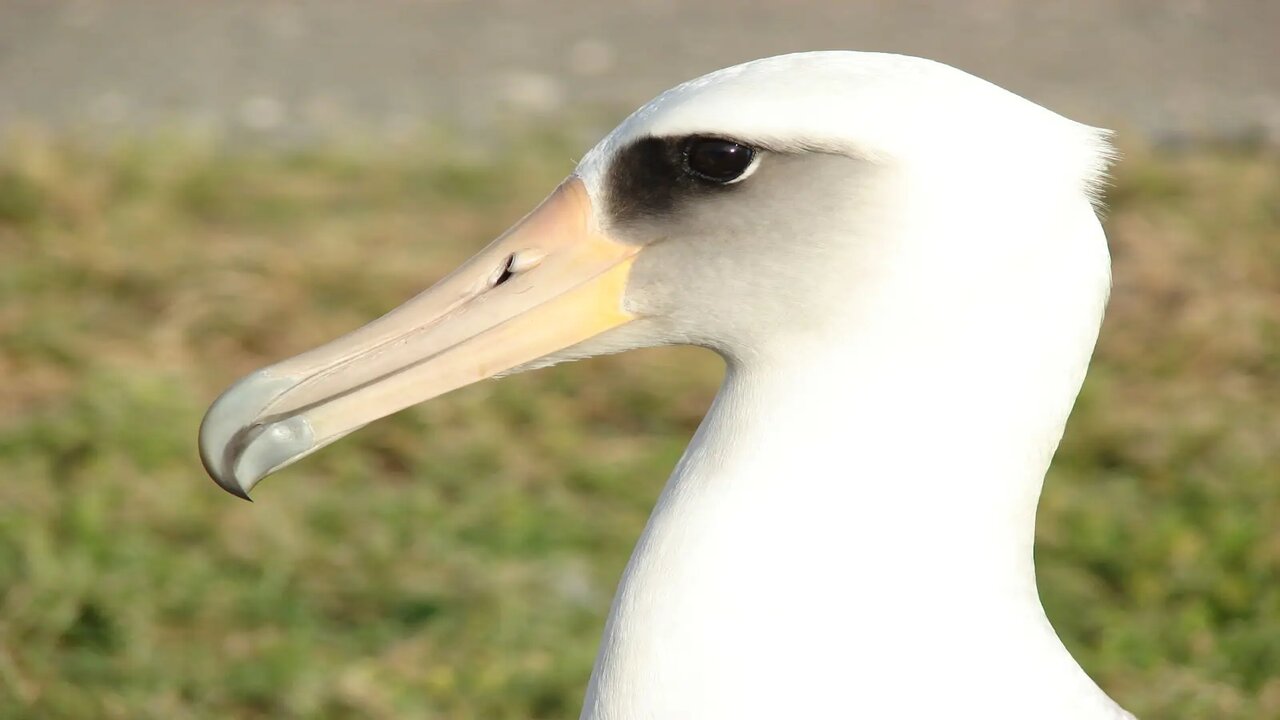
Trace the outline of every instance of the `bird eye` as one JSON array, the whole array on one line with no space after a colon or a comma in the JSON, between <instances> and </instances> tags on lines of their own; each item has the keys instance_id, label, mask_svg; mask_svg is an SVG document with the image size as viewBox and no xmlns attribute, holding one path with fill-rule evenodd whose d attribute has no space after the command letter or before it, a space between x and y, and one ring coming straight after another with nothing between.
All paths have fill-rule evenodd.
<instances>
[{"instance_id":1,"label":"bird eye","mask_svg":"<svg viewBox=\"0 0 1280 720\"><path fill-rule=\"evenodd\" d=\"M687 171L697 177L717 184L728 184L741 179L751 166L756 155L754 148L728 140L713 138L696 137L689 140L685 146L684 155Z\"/></svg>"}]
</instances>

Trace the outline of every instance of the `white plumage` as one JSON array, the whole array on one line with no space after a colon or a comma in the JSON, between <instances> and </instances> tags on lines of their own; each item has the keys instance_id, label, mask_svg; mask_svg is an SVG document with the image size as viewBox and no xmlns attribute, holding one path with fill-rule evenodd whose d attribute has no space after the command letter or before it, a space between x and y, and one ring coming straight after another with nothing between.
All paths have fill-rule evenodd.
<instances>
[{"instance_id":1,"label":"white plumage","mask_svg":"<svg viewBox=\"0 0 1280 720\"><path fill-rule=\"evenodd\" d=\"M587 155L577 171L593 194L603 194L612 155L637 137L700 134L731 137L786 153L834 154L854 161L770 185L764 158L753 198L724 202L716 212L732 215L734 201L765 208L774 216L725 232L681 237L706 251L661 266L671 298L638 285L628 294L637 315L664 318L619 343L694 342L715 346L729 360L726 384L666 488L621 582L582 717L586 718L954 717L1068 719L1127 717L1072 660L1046 619L1037 595L1032 556L1035 510L1042 480L1091 355L1109 286L1107 244L1091 206L1111 154L1102 132L1065 119L1009 92L944 65L903 56L834 52L782 56L723 70L665 92L627 120Z\"/></svg>"},{"instance_id":2,"label":"white plumage","mask_svg":"<svg viewBox=\"0 0 1280 720\"><path fill-rule=\"evenodd\" d=\"M544 205L439 285L361 331L253 374L228 390L209 411L201 431L202 456L212 476L225 488L242 496L261 478L378 417L476 380L574 358L661 344L705 345L726 359L726 382L659 500L618 588L581 716L587 720L798 718L960 718L1076 720L1129 717L1088 678L1057 638L1038 600L1032 553L1036 507L1043 479L1088 366L1110 285L1108 247L1093 207L1111 153L1103 135L956 69L912 57L825 51L770 58L713 73L665 92L609 133ZM710 138L750 154L752 165L720 184L694 171L689 149Z\"/></svg>"}]
</instances>

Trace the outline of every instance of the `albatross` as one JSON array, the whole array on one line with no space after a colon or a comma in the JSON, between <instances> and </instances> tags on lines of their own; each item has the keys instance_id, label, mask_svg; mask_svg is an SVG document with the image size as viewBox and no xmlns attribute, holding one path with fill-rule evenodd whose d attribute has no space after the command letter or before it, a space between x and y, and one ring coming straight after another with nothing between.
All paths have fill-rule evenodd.
<instances>
[{"instance_id":1,"label":"albatross","mask_svg":"<svg viewBox=\"0 0 1280 720\"><path fill-rule=\"evenodd\" d=\"M213 402L200 428L201 460L218 485L243 498L265 476L390 413L483 379L634 348L677 344L707 347L725 359L724 383L657 502L616 590L581 714L582 719L865 718L1109 719L1130 717L1094 683L1059 640L1039 601L1032 556L1038 496L1094 348L1110 287L1110 256L1095 207L1111 154L1106 131L1073 122L999 87L941 63L887 53L813 52L767 58L714 72L663 92L611 131L537 208L433 287L347 336L245 376Z\"/></svg>"}]
</instances>

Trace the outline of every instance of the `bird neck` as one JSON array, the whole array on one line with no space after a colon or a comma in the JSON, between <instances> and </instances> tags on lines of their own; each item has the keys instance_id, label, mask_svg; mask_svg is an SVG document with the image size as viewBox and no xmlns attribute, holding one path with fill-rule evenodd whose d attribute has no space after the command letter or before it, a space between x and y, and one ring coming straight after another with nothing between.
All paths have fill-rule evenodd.
<instances>
[{"instance_id":1,"label":"bird neck","mask_svg":"<svg viewBox=\"0 0 1280 720\"><path fill-rule=\"evenodd\" d=\"M1010 304L995 287L905 318L836 320L831 331L779 344L779 351L729 359L726 382L659 500L619 586L582 717L773 717L829 714L832 707L882 715L941 716L968 709L996 717L1124 717L1069 656L1044 615L1037 592L1032 553L1036 509L1042 481L1085 373L1105 300L1105 269L1074 297L1058 297L1054 287L1035 288L1026 303Z\"/></svg>"}]
</instances>

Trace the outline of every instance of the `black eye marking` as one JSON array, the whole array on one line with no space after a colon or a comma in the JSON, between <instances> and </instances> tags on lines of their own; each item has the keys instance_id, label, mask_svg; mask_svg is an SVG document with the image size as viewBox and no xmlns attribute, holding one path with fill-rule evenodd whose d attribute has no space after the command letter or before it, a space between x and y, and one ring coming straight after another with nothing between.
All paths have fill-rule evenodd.
<instances>
[{"instance_id":1,"label":"black eye marking","mask_svg":"<svg viewBox=\"0 0 1280 720\"><path fill-rule=\"evenodd\" d=\"M757 153L754 148L726 139L707 137L695 137L685 141L683 154L686 168L691 174L709 182L724 184L733 182L741 178L751 166Z\"/></svg>"},{"instance_id":2,"label":"black eye marking","mask_svg":"<svg viewBox=\"0 0 1280 720\"><path fill-rule=\"evenodd\" d=\"M742 177L759 155L759 151L751 146L726 138L696 135L675 137L643 137L620 150L614 155L605 179L606 211L618 222L623 223L668 214L684 204L698 198L733 191L743 185L732 181ZM733 173L738 163L743 166Z\"/></svg>"}]
</instances>

